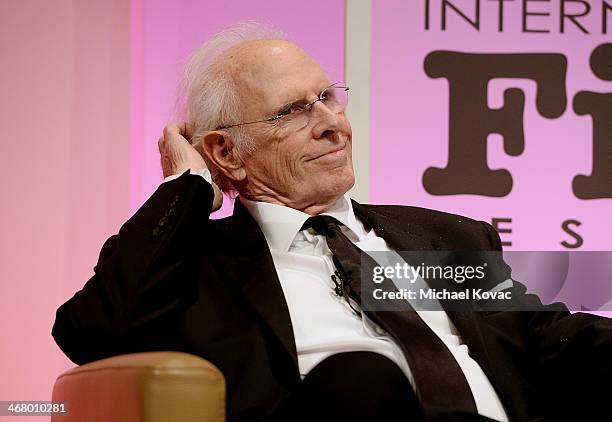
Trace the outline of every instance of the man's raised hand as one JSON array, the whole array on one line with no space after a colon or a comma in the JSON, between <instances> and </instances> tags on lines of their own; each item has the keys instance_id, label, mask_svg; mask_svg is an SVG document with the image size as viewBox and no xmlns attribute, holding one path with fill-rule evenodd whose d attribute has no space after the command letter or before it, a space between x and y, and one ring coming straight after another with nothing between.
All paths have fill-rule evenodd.
<instances>
[{"instance_id":1,"label":"man's raised hand","mask_svg":"<svg viewBox=\"0 0 612 422\"><path fill-rule=\"evenodd\" d=\"M167 125L164 129L163 136L159 138L158 144L162 169L164 177L182 173L189 169L194 170L207 169L206 164L200 153L191 145L187 139L191 138L193 131L193 126L184 122L182 123L172 123ZM215 183L212 183L214 194L214 198L212 211L215 211L221 207L223 196L220 190Z\"/></svg>"}]
</instances>

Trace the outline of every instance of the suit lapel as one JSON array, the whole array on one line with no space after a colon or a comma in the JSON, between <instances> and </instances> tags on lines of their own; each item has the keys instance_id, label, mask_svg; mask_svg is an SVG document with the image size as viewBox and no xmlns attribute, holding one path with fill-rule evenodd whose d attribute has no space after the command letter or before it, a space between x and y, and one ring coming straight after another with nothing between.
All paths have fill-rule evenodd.
<instances>
[{"instance_id":1,"label":"suit lapel","mask_svg":"<svg viewBox=\"0 0 612 422\"><path fill-rule=\"evenodd\" d=\"M393 249L397 251L408 250L406 251L432 250L432 246L430 241L420 227L414 225L409 221L398 221L389 216L385 213L375 210L382 207L366 207L352 200L353 209L355 214L362 222L368 228L374 229L375 233L384 238L391 247Z\"/></svg>"},{"instance_id":2,"label":"suit lapel","mask_svg":"<svg viewBox=\"0 0 612 422\"><path fill-rule=\"evenodd\" d=\"M447 314L457 329L462 339L468 347L471 355L479 364L488 378L495 387L511 420L523 420L526 416L520 397L522 396L520 383L512 384L507 382L508 376L498 366L488 353L489 348L480 326L483 322L481 317L474 312L466 311L447 311ZM439 250L440 248L434 246L426 231L421 227L416 226L411 222L410 211L407 207L400 213L387 214L384 206L365 206L353 201L353 207L355 214L368 228L372 228L379 236L383 237L392 249L396 251L423 251L423 259L428 261L426 252ZM412 256L418 261L419 257L418 252ZM518 398L511 401L510 398Z\"/></svg>"},{"instance_id":3,"label":"suit lapel","mask_svg":"<svg viewBox=\"0 0 612 422\"><path fill-rule=\"evenodd\" d=\"M289 357L295 373L299 379L296 345L289 312L287 305L267 242L261 230L246 208L236 198L233 216L224 222L218 221L224 237L224 253L230 255L228 260L229 274L228 281L260 319L271 331L283 347Z\"/></svg>"},{"instance_id":4,"label":"suit lapel","mask_svg":"<svg viewBox=\"0 0 612 422\"><path fill-rule=\"evenodd\" d=\"M410 220L409 208L400 216L392 217L383 212L384 207L367 207L353 201L353 208L356 216L369 227L373 229L379 236L383 237L392 249L398 252L411 251L410 256L414 262L427 262L431 264L444 265L443 255L435 255L427 252L440 250L433 243L422 227L415 226ZM447 313L464 338L469 339L478 331L472 312L461 312L456 311ZM430 284L435 282L429 280L425 280ZM441 301L443 308L445 301ZM433 258L437 262L431 262ZM477 336L474 340L478 340Z\"/></svg>"}]
</instances>

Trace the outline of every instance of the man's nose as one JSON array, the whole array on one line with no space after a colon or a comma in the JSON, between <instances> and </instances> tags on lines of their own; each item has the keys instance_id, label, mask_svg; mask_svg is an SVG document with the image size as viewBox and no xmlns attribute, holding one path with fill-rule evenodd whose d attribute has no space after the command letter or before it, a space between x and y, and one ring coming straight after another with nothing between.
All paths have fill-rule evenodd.
<instances>
[{"instance_id":1,"label":"man's nose","mask_svg":"<svg viewBox=\"0 0 612 422\"><path fill-rule=\"evenodd\" d=\"M334 135L339 129L340 124L341 112L331 109L321 101L314 103L310 111L311 115L311 119L315 121L313 128L313 135L316 139Z\"/></svg>"}]
</instances>

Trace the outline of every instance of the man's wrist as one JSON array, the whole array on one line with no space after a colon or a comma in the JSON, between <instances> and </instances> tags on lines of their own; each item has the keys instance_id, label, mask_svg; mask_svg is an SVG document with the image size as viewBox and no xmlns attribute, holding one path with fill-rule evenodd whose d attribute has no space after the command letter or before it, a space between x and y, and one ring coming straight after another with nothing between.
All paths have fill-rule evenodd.
<instances>
[{"instance_id":1,"label":"man's wrist","mask_svg":"<svg viewBox=\"0 0 612 422\"><path fill-rule=\"evenodd\" d=\"M207 182L212 184L212 177L210 171L206 168L202 168L204 169L195 169L197 170L191 169L189 170L190 174L195 175L197 175L203 177ZM162 183L163 183L176 179L182 175L182 173L178 173L178 174L171 175L165 178Z\"/></svg>"}]
</instances>

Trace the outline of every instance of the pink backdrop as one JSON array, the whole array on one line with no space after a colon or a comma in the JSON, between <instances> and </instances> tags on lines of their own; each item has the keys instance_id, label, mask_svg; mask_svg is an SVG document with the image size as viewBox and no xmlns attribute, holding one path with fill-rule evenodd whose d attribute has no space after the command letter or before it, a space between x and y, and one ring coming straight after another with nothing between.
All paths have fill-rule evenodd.
<instances>
[{"instance_id":1,"label":"pink backdrop","mask_svg":"<svg viewBox=\"0 0 612 422\"><path fill-rule=\"evenodd\" d=\"M2 186L0 292L0 374L0 400L49 400L54 379L72 364L57 347L50 336L56 308L75 293L90 278L101 245L155 189L161 180L156 139L172 116L175 88L180 70L189 51L223 27L240 20L256 20L280 27L325 66L332 78L343 79L344 7L343 0L302 2L237 0L223 2L116 0L102 2L93 0L25 0L17 2L0 2L0 51L5 59L0 80L4 101L0 102L0 115L4 136L0 147L5 171ZM21 417L24 422L41 418Z\"/></svg>"},{"instance_id":2,"label":"pink backdrop","mask_svg":"<svg viewBox=\"0 0 612 422\"><path fill-rule=\"evenodd\" d=\"M502 234L503 238L512 242L511 250L565 250L560 241L575 242L561 227L563 221L574 218L583 224L574 228L585 240L580 250L612 250L612 198L587 200L577 199L572 192L572 179L578 174L590 175L592 156L592 129L590 116L579 116L573 111L572 102L578 91L612 92L612 83L595 77L589 67L589 56L596 46L612 40L612 13L608 12L608 34L602 34L601 2L591 1L591 12L578 20L591 34L585 34L571 22L565 21L564 33L560 33L560 2L528 2L528 13L546 13L551 16L527 16L527 29L547 30L551 33L522 33L522 1L506 2L503 17L503 32L498 32L499 1L455 0L451 3L470 19L475 20L476 4L480 4L480 30L476 30L455 12L447 8L446 30L441 29L441 0L379 0L372 3L371 156L370 201L374 203L393 203L410 204L447 211L489 221L493 218L511 218L513 234ZM424 62L428 54L439 49L470 53L561 53L567 57L568 66L566 82L567 102L565 111L559 118L545 119L535 109L535 82L523 79L501 79L491 81L488 87L489 108L497 108L503 105L503 91L510 87L518 87L525 91L524 133L526 147L521 155L514 157L504 154L500 135L491 135L488 144L488 164L491 169L506 168L512 173L514 186L510 194L501 198L472 195L435 196L426 192L421 181L428 167L445 167L448 159L449 85L446 78L431 78L425 73ZM568 3L567 13L579 14L583 8ZM429 4L429 29L425 29L425 4Z\"/></svg>"},{"instance_id":3,"label":"pink backdrop","mask_svg":"<svg viewBox=\"0 0 612 422\"><path fill-rule=\"evenodd\" d=\"M1 195L3 199L0 222L2 241L0 248L0 374L0 400L50 400L52 384L58 374L72 365L57 348L50 334L56 308L82 286L90 276L103 240L115 231L128 215L128 171L129 3L122 0L98 1L66 0L44 1L0 2L0 49L3 59L1 83L0 122L3 134L0 150L3 168ZM22 417L21 421L45 419Z\"/></svg>"}]
</instances>

